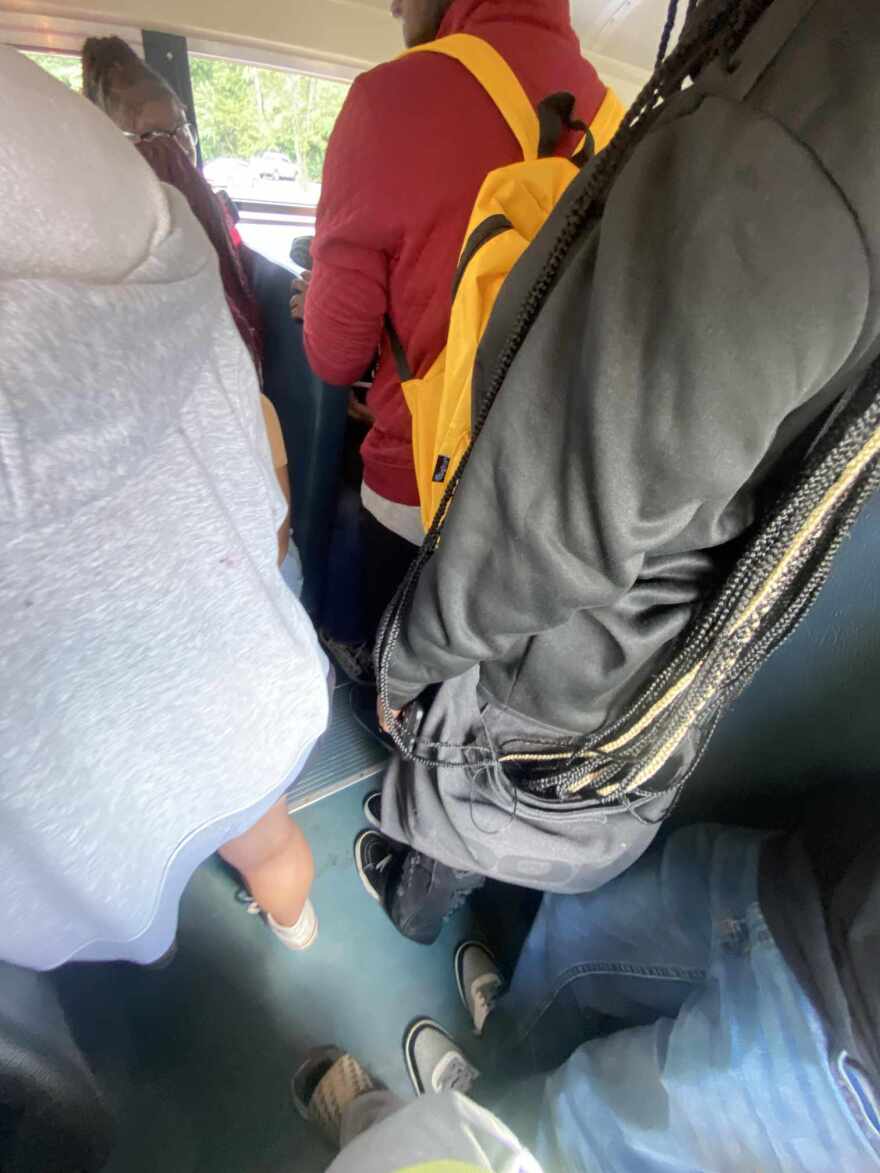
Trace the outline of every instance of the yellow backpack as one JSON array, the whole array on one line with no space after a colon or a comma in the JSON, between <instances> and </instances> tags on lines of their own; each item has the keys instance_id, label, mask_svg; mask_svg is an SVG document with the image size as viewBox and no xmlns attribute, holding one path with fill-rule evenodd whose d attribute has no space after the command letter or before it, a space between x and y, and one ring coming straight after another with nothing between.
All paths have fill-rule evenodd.
<instances>
[{"instance_id":1,"label":"yellow backpack","mask_svg":"<svg viewBox=\"0 0 880 1173\"><path fill-rule=\"evenodd\" d=\"M389 318L386 327L412 421L413 452L423 526L429 530L447 485L469 443L471 423L471 378L476 352L503 281L537 233L579 170L575 160L549 154L559 141L544 142L540 118L509 65L485 40L466 34L455 34L409 50L444 54L460 62L477 79L498 108L522 148L523 160L489 172L477 197L462 247L453 287L451 314L446 345L423 377L414 379L399 339ZM616 131L625 109L610 88L584 137L596 152L604 147ZM549 98L541 107L558 120L558 130L583 125L568 122L572 98L561 94Z\"/></svg>"}]
</instances>

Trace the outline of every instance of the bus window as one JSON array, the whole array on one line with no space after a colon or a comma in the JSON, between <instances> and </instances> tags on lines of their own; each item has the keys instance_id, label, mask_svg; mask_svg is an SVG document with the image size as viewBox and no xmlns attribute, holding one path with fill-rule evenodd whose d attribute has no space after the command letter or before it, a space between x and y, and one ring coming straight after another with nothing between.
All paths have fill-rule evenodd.
<instances>
[{"instance_id":1,"label":"bus window","mask_svg":"<svg viewBox=\"0 0 880 1173\"><path fill-rule=\"evenodd\" d=\"M81 62L78 55L48 52L23 51L25 55L60 81L71 89L80 92L82 88L82 75Z\"/></svg>"},{"instance_id":2,"label":"bus window","mask_svg":"<svg viewBox=\"0 0 880 1173\"><path fill-rule=\"evenodd\" d=\"M348 90L348 83L285 70L190 54L191 77L205 176L215 189L225 189L242 209L241 233L247 244L279 263L290 266L289 251L293 235L310 233L319 196L324 156L329 136Z\"/></svg>"},{"instance_id":3,"label":"bus window","mask_svg":"<svg viewBox=\"0 0 880 1173\"><path fill-rule=\"evenodd\" d=\"M272 203L317 205L327 140L348 92L347 83L274 69L190 55L190 69L206 178L217 187L225 188L233 198L263 199Z\"/></svg>"},{"instance_id":4,"label":"bus window","mask_svg":"<svg viewBox=\"0 0 880 1173\"><path fill-rule=\"evenodd\" d=\"M349 84L282 70L190 55L190 64L195 105L206 175L212 184L226 188L231 196L314 206L319 196L321 173L328 138L347 92Z\"/></svg>"},{"instance_id":5,"label":"bus window","mask_svg":"<svg viewBox=\"0 0 880 1173\"><path fill-rule=\"evenodd\" d=\"M205 178L217 190L225 190L241 209L240 234L247 244L276 263L291 269L290 248L294 238L312 234L327 141L351 83L270 66L258 66L190 51L189 58L194 102ZM22 49L25 55L76 92L83 88L79 54Z\"/></svg>"}]
</instances>

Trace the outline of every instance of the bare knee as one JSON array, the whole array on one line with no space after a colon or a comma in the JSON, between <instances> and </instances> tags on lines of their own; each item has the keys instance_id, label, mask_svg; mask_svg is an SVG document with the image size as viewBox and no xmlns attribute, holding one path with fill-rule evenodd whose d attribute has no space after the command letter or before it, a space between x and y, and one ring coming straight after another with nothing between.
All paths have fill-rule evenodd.
<instances>
[{"instance_id":1,"label":"bare knee","mask_svg":"<svg viewBox=\"0 0 880 1173\"><path fill-rule=\"evenodd\" d=\"M242 872L264 866L279 856L283 855L295 848L298 838L302 838L302 834L289 817L283 798L271 808L245 832L220 847L218 852L224 860Z\"/></svg>"}]
</instances>

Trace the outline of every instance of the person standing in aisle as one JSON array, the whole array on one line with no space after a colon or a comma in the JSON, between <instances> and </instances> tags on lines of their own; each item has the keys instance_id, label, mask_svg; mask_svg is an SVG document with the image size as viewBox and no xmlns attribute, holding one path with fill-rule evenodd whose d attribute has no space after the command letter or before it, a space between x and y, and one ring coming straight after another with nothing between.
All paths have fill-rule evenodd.
<instances>
[{"instance_id":1,"label":"person standing in aisle","mask_svg":"<svg viewBox=\"0 0 880 1173\"><path fill-rule=\"evenodd\" d=\"M432 54L404 55L370 71L355 81L328 145L314 244L312 276L295 299L293 312L304 316L305 345L312 369L329 385L349 385L361 377L378 351L381 356L367 403L376 419L362 447L364 470L362 495L366 566L366 628L372 638L423 537L412 449L411 421L392 348L387 343L386 322L392 323L414 377L424 373L445 345L454 273L475 197L488 172L522 158L518 143L488 94L458 62ZM573 117L589 126L609 92L584 57L570 20L568 0L394 0L391 11L401 20L408 49L461 32L482 38L503 56L535 105L553 92L568 91L576 98ZM570 131L561 138L559 154L573 154L579 135Z\"/></svg>"}]
</instances>

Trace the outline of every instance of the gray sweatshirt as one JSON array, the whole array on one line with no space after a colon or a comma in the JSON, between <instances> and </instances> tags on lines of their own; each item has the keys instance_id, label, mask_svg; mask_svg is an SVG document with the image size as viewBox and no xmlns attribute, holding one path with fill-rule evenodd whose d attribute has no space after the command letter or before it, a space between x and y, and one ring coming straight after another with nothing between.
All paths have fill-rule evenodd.
<instances>
[{"instance_id":1,"label":"gray sweatshirt","mask_svg":"<svg viewBox=\"0 0 880 1173\"><path fill-rule=\"evenodd\" d=\"M0 48L0 189L4 194L4 229L0 237L0 719L0 961L43 970L70 960L152 962L173 943L181 891L196 867L223 843L247 831L295 777L327 721L326 663L309 619L277 571L277 531L287 509L273 470L253 364L232 321L219 277L216 254L181 193L165 186L106 116L12 49Z\"/></svg>"}]
</instances>

